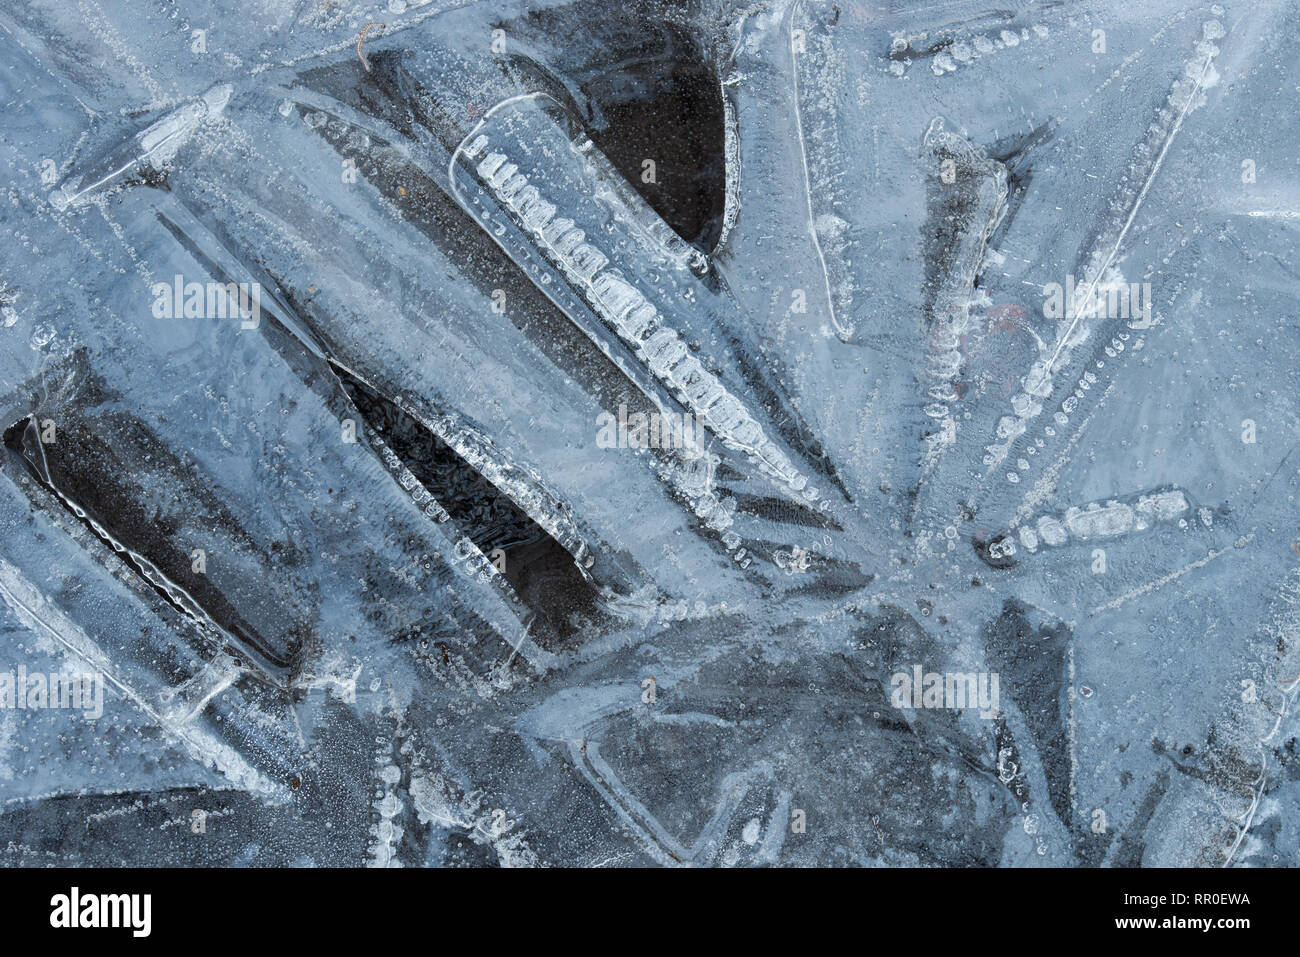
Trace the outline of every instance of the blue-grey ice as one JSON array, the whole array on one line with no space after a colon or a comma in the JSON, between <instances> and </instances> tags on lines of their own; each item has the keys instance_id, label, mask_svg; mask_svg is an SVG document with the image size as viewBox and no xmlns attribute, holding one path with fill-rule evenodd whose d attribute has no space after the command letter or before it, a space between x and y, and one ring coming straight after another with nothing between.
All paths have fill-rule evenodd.
<instances>
[{"instance_id":1,"label":"blue-grey ice","mask_svg":"<svg viewBox=\"0 0 1300 957\"><path fill-rule=\"evenodd\" d=\"M1286 1L887 4L865 0L329 0L0 0L0 431L0 863L439 866L1300 865L1296 693L1300 685L1300 233L1300 22Z\"/></svg>"}]
</instances>

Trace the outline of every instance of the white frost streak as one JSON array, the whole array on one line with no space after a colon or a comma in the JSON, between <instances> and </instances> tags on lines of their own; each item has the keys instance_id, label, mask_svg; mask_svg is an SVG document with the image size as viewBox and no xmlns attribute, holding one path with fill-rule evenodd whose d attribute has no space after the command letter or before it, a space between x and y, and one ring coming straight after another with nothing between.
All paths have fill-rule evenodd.
<instances>
[{"instance_id":1,"label":"white frost streak","mask_svg":"<svg viewBox=\"0 0 1300 957\"><path fill-rule=\"evenodd\" d=\"M1184 66L1185 79L1175 82L1166 102L1167 109L1161 116L1174 115L1174 121L1166 129L1163 118L1154 123L1137 155L1157 154L1142 178L1142 187L1128 206L1128 213L1111 240L1104 240L1091 257L1086 282L1081 284L1077 299L1085 303L1093 301L1099 285L1104 281L1187 115L1204 102L1203 90L1216 85L1219 77L1212 64L1220 49L1210 41L1222 35L1222 27L1214 20L1204 26L1204 39L1197 43L1196 56ZM1012 398L1013 416L1005 416L998 422L998 435L1004 442L988 446L984 462L991 472L1004 461L1015 443L1024 432L1027 422L1042 411L1042 402L1053 390L1053 377L1068 363L1071 352L1087 339L1092 330L1079 326L1081 315L1077 314L1067 323L1062 321L1054 349L1035 363L1019 393ZM1142 161L1136 159L1130 170Z\"/></svg>"},{"instance_id":2,"label":"white frost streak","mask_svg":"<svg viewBox=\"0 0 1300 957\"><path fill-rule=\"evenodd\" d=\"M816 212L812 179L809 167L809 153L803 129L800 106L799 67L799 52L795 41L794 28L795 15L802 7L796 2L791 9L789 28L791 39L791 70L794 106L793 110L808 213L808 230L821 272L830 320L838 336L847 342L853 334L854 327L843 314L843 308L837 316L836 298L826 260L819 237L818 223L827 221L827 217L819 217Z\"/></svg>"},{"instance_id":3,"label":"white frost streak","mask_svg":"<svg viewBox=\"0 0 1300 957\"><path fill-rule=\"evenodd\" d=\"M1088 614L1093 615L1118 608L1132 599L1159 589L1192 571L1204 567L1229 549L1227 547L1210 551L1206 556L1154 581L1135 588L1116 599L1091 610ZM1243 545L1254 539L1252 534L1245 537L1239 544Z\"/></svg>"},{"instance_id":4,"label":"white frost streak","mask_svg":"<svg viewBox=\"0 0 1300 957\"><path fill-rule=\"evenodd\" d=\"M127 682L108 656L83 630L51 605L15 566L0 558L0 596L29 629L48 634L68 652L88 664L174 738L180 741L199 764L213 767L230 778L233 783L247 790L257 792L278 801L288 798L285 789L275 785L253 768L232 748L222 743L206 732L157 709L151 702L162 695L147 695Z\"/></svg>"}]
</instances>

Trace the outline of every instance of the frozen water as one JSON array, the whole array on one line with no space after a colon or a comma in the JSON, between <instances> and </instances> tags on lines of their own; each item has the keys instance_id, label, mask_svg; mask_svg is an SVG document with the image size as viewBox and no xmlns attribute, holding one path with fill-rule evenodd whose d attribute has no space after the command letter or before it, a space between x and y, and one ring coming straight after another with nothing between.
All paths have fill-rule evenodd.
<instances>
[{"instance_id":1,"label":"frozen water","mask_svg":"<svg viewBox=\"0 0 1300 957\"><path fill-rule=\"evenodd\" d=\"M1300 28L1285 3L891 4L781 0L252 3L0 0L0 161L7 171L0 264L0 841L4 864L738 865L1298 865L1295 695L1300 679L1297 261ZM81 671L103 682L100 712L35 691Z\"/></svg>"}]
</instances>

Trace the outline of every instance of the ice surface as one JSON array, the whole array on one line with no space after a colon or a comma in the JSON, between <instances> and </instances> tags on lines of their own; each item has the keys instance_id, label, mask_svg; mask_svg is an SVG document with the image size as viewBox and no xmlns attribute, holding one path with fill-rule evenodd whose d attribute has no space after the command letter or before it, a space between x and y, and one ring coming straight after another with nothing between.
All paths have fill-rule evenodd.
<instances>
[{"instance_id":1,"label":"ice surface","mask_svg":"<svg viewBox=\"0 0 1300 957\"><path fill-rule=\"evenodd\" d=\"M331 3L0 0L0 144L7 176L0 257L0 816L3 863L494 865L1297 865L1294 699L1300 674L1297 223L1296 17L1285 3L877 4L515 0ZM86 671L104 680L103 710L18 706L3 691L20 666L26 676ZM988 712L899 692L923 675L999 679ZM603 442L602 430L687 416L700 430L645 428L656 442Z\"/></svg>"}]
</instances>

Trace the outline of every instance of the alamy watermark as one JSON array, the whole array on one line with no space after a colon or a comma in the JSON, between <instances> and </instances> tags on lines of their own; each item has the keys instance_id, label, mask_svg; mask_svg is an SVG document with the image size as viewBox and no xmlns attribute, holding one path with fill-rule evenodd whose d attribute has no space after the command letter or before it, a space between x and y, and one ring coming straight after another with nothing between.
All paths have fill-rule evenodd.
<instances>
[{"instance_id":1,"label":"alamy watermark","mask_svg":"<svg viewBox=\"0 0 1300 957\"><path fill-rule=\"evenodd\" d=\"M190 282L186 283L181 274L176 274L172 283L159 282L152 285L151 292L154 299L151 313L157 318L240 319L241 329L256 329L260 323L261 286L256 282Z\"/></svg>"},{"instance_id":2,"label":"alamy watermark","mask_svg":"<svg viewBox=\"0 0 1300 957\"><path fill-rule=\"evenodd\" d=\"M1106 319L1142 319L1147 326L1152 323L1152 292L1150 283L1128 283L1119 278L1108 278L1098 282L1078 284L1073 274L1067 275L1065 284L1049 283L1043 287L1043 315L1049 319L1101 318Z\"/></svg>"},{"instance_id":3,"label":"alamy watermark","mask_svg":"<svg viewBox=\"0 0 1300 957\"><path fill-rule=\"evenodd\" d=\"M0 710L35 710L58 709L81 710L87 719L98 719L103 713L104 676L102 672L28 672L25 665L19 665L16 670L0 671Z\"/></svg>"},{"instance_id":4,"label":"alamy watermark","mask_svg":"<svg viewBox=\"0 0 1300 957\"><path fill-rule=\"evenodd\" d=\"M597 447L604 449L616 448L649 449L676 449L697 455L703 453L705 432L693 414L685 413L636 412L629 415L626 404L619 404L617 418L612 412L602 412L596 417L597 433Z\"/></svg>"},{"instance_id":5,"label":"alamy watermark","mask_svg":"<svg viewBox=\"0 0 1300 957\"><path fill-rule=\"evenodd\" d=\"M136 938L149 937L151 932L151 893L107 894L82 893L79 887L73 886L68 894L56 894L50 899L51 912L49 920L51 927L61 929L96 928L128 928Z\"/></svg>"},{"instance_id":6,"label":"alamy watermark","mask_svg":"<svg viewBox=\"0 0 1300 957\"><path fill-rule=\"evenodd\" d=\"M891 705L898 709L978 709L981 718L992 719L999 714L1000 674L979 672L953 673L926 672L921 665L913 665L911 672L897 672L891 678Z\"/></svg>"}]
</instances>

